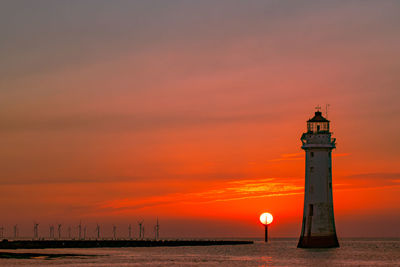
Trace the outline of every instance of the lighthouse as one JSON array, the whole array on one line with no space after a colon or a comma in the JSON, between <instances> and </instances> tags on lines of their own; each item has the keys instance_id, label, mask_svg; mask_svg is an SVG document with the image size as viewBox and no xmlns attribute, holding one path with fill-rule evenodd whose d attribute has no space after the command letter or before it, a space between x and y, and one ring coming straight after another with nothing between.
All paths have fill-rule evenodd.
<instances>
[{"instance_id":1,"label":"lighthouse","mask_svg":"<svg viewBox=\"0 0 400 267\"><path fill-rule=\"evenodd\" d=\"M333 205L332 186L332 168L331 153L335 147L335 138L331 138L330 125L330 121L323 117L321 112L318 109L313 117L307 121L307 132L302 134L301 138L302 144L301 148L305 150L305 185L304 204L302 226L300 239L298 245L299 248L318 248L339 247L339 245L336 234Z\"/></svg>"}]
</instances>

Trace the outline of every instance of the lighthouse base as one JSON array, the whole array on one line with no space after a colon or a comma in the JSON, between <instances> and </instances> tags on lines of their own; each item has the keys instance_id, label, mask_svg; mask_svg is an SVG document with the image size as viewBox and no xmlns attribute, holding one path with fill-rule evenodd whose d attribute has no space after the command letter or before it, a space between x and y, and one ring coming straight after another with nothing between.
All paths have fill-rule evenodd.
<instances>
[{"instance_id":1,"label":"lighthouse base","mask_svg":"<svg viewBox=\"0 0 400 267\"><path fill-rule=\"evenodd\" d=\"M339 243L336 235L333 235L329 236L301 236L297 247L300 248L330 248L339 247Z\"/></svg>"}]
</instances>

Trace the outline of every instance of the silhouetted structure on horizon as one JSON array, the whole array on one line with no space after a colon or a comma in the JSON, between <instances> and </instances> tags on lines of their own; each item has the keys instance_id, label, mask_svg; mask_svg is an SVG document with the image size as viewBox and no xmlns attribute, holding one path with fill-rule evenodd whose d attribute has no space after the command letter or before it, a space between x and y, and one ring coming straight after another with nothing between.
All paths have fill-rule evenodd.
<instances>
[{"instance_id":1,"label":"silhouetted structure on horizon","mask_svg":"<svg viewBox=\"0 0 400 267\"><path fill-rule=\"evenodd\" d=\"M331 153L335 146L336 138L331 138L331 134L329 126L330 121L323 117L321 112L317 110L314 117L307 121L307 132L303 134L301 138L302 144L302 149L304 149L306 154L304 206L301 234L298 247L303 248L311 248L338 247L339 245L336 233L333 207Z\"/></svg>"}]
</instances>

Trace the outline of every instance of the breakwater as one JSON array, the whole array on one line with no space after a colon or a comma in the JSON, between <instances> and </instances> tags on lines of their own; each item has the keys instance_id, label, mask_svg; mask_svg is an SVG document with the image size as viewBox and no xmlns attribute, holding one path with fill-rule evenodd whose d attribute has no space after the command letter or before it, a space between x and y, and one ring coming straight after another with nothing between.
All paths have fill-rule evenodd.
<instances>
[{"instance_id":1,"label":"breakwater","mask_svg":"<svg viewBox=\"0 0 400 267\"><path fill-rule=\"evenodd\" d=\"M85 248L108 247L165 247L188 246L203 246L226 245L234 245L253 244L253 241L216 240L147 240L16 240L12 241L4 240L0 244L0 249L34 249L57 248Z\"/></svg>"}]
</instances>

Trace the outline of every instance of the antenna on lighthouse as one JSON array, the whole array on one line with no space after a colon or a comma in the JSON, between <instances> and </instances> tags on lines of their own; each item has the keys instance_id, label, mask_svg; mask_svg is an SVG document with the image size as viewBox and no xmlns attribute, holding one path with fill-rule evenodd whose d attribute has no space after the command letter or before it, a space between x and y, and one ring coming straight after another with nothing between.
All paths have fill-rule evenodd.
<instances>
[{"instance_id":1,"label":"antenna on lighthouse","mask_svg":"<svg viewBox=\"0 0 400 267\"><path fill-rule=\"evenodd\" d=\"M328 110L330 106L330 104L326 104L325 117L328 118Z\"/></svg>"}]
</instances>

